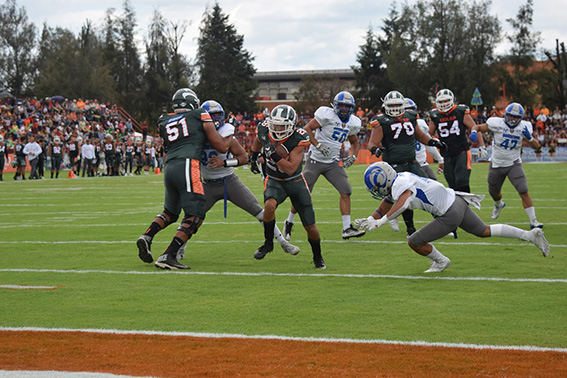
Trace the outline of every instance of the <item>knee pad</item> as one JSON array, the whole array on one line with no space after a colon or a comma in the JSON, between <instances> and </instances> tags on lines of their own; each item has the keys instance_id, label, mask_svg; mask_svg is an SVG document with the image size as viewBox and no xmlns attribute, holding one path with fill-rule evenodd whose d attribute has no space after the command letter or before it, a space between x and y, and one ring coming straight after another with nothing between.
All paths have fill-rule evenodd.
<instances>
[{"instance_id":1,"label":"knee pad","mask_svg":"<svg viewBox=\"0 0 567 378\"><path fill-rule=\"evenodd\" d=\"M176 222L179 216L172 213L166 209L163 210L165 211L155 216L158 218L162 219L165 225L164 228L170 224ZM164 215L167 215L169 218L169 222L166 216Z\"/></svg>"},{"instance_id":2,"label":"knee pad","mask_svg":"<svg viewBox=\"0 0 567 378\"><path fill-rule=\"evenodd\" d=\"M184 232L190 239L192 235L197 233L199 227L201 222L201 218L194 216L192 220L186 217L183 218L180 225L177 230L183 232ZM185 228L184 224L188 224L187 228L186 226Z\"/></svg>"}]
</instances>

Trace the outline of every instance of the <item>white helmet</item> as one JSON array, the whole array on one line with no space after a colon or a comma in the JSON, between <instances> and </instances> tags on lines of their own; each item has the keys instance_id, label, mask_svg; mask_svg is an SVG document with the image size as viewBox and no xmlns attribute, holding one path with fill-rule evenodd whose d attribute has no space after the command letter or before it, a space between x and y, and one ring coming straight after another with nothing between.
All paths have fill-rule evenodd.
<instances>
[{"instance_id":1,"label":"white helmet","mask_svg":"<svg viewBox=\"0 0 567 378\"><path fill-rule=\"evenodd\" d=\"M449 111L453 108L455 101L455 97L452 91L448 89L441 89L437 94L435 102L438 110L445 113Z\"/></svg>"},{"instance_id":2,"label":"white helmet","mask_svg":"<svg viewBox=\"0 0 567 378\"><path fill-rule=\"evenodd\" d=\"M367 189L373 198L380 200L391 194L391 188L393 183L397 176L396 172L390 165L385 162L377 162L370 165L366 170L364 174L364 181Z\"/></svg>"},{"instance_id":3,"label":"white helmet","mask_svg":"<svg viewBox=\"0 0 567 378\"><path fill-rule=\"evenodd\" d=\"M270 133L271 138L276 141L280 141L285 139L292 135L294 131L297 120L297 116L295 110L291 106L287 105L277 105L271 112L268 121L268 129Z\"/></svg>"},{"instance_id":4,"label":"white helmet","mask_svg":"<svg viewBox=\"0 0 567 378\"><path fill-rule=\"evenodd\" d=\"M0 142L4 142L4 136L0 134Z\"/></svg>"},{"instance_id":5,"label":"white helmet","mask_svg":"<svg viewBox=\"0 0 567 378\"><path fill-rule=\"evenodd\" d=\"M84 139L80 136L77 137L77 142L81 143L83 140Z\"/></svg>"},{"instance_id":6,"label":"white helmet","mask_svg":"<svg viewBox=\"0 0 567 378\"><path fill-rule=\"evenodd\" d=\"M405 98L400 92L396 91L391 91L384 97L383 101L383 105L386 114L392 117L398 117L404 113L405 109Z\"/></svg>"},{"instance_id":7,"label":"white helmet","mask_svg":"<svg viewBox=\"0 0 567 378\"><path fill-rule=\"evenodd\" d=\"M55 136L53 140L54 143L57 144L61 143L61 140L59 136Z\"/></svg>"}]
</instances>

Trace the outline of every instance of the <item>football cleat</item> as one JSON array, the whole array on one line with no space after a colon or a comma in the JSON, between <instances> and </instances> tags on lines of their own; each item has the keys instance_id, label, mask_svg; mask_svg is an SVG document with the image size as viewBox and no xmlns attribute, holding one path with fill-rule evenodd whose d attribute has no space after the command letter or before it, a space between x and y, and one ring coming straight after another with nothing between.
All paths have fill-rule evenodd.
<instances>
[{"instance_id":1,"label":"football cleat","mask_svg":"<svg viewBox=\"0 0 567 378\"><path fill-rule=\"evenodd\" d=\"M166 254L162 254L156 261L154 264L157 267L162 269L173 270L183 270L190 269L190 267L182 264L177 261L174 257Z\"/></svg>"},{"instance_id":2,"label":"football cleat","mask_svg":"<svg viewBox=\"0 0 567 378\"><path fill-rule=\"evenodd\" d=\"M300 252L300 248L297 246L293 245L287 241L285 240L283 240L280 244L281 248L285 251L284 252L288 253L292 255L296 255Z\"/></svg>"},{"instance_id":3,"label":"football cleat","mask_svg":"<svg viewBox=\"0 0 567 378\"><path fill-rule=\"evenodd\" d=\"M313 258L314 265L316 269L326 269L326 266L321 254L320 253L316 255L314 253Z\"/></svg>"},{"instance_id":4,"label":"football cleat","mask_svg":"<svg viewBox=\"0 0 567 378\"><path fill-rule=\"evenodd\" d=\"M493 219L497 219L499 216L502 210L506 205L507 204L503 201L502 200L502 204L503 205L499 206L495 204L495 206L492 212L491 217Z\"/></svg>"},{"instance_id":5,"label":"football cleat","mask_svg":"<svg viewBox=\"0 0 567 378\"><path fill-rule=\"evenodd\" d=\"M530 231L532 243L540 249L544 257L548 257L550 250L550 246L544 235L544 234L541 228L535 228Z\"/></svg>"},{"instance_id":6,"label":"football cleat","mask_svg":"<svg viewBox=\"0 0 567 378\"><path fill-rule=\"evenodd\" d=\"M289 222L286 220L284 223L284 229L283 236L287 241L291 240L291 234L294 224L295 223Z\"/></svg>"},{"instance_id":7,"label":"football cleat","mask_svg":"<svg viewBox=\"0 0 567 378\"><path fill-rule=\"evenodd\" d=\"M273 251L273 244L271 248L265 244L260 247L254 252L254 258L258 260L259 260L263 259L266 255L267 254Z\"/></svg>"},{"instance_id":8,"label":"football cleat","mask_svg":"<svg viewBox=\"0 0 567 378\"><path fill-rule=\"evenodd\" d=\"M147 263L149 263L153 262L153 257L151 253L151 248L152 238L146 235L141 235L137 240L136 244L139 250L139 258L143 261Z\"/></svg>"},{"instance_id":9,"label":"football cleat","mask_svg":"<svg viewBox=\"0 0 567 378\"><path fill-rule=\"evenodd\" d=\"M430 262L431 266L427 271L426 269L425 273L442 272L443 271L451 265L451 263L450 259L444 256L439 260L438 261L432 260Z\"/></svg>"},{"instance_id":10,"label":"football cleat","mask_svg":"<svg viewBox=\"0 0 567 378\"><path fill-rule=\"evenodd\" d=\"M536 220L535 220L531 222L530 227L531 229L538 228L542 229L544 226L545 225L541 223Z\"/></svg>"},{"instance_id":11,"label":"football cleat","mask_svg":"<svg viewBox=\"0 0 567 378\"><path fill-rule=\"evenodd\" d=\"M365 235L366 231L362 230L358 230L353 227L352 224L348 228L342 231L342 238L346 240L347 239L355 237L360 237L364 235Z\"/></svg>"}]
</instances>

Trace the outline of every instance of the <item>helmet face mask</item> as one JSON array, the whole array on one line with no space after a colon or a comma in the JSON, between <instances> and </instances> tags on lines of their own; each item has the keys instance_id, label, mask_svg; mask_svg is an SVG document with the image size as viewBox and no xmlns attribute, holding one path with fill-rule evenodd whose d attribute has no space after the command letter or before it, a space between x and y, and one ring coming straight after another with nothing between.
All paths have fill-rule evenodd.
<instances>
[{"instance_id":1,"label":"helmet face mask","mask_svg":"<svg viewBox=\"0 0 567 378\"><path fill-rule=\"evenodd\" d=\"M271 112L268 121L268 128L271 138L276 141L280 141L284 140L293 134L297 120L297 116L295 111L290 105L277 105Z\"/></svg>"},{"instance_id":2,"label":"helmet face mask","mask_svg":"<svg viewBox=\"0 0 567 378\"><path fill-rule=\"evenodd\" d=\"M181 88L175 92L172 98L172 106L175 113L185 112L196 109L200 106L200 101L195 92L188 88Z\"/></svg>"},{"instance_id":3,"label":"helmet face mask","mask_svg":"<svg viewBox=\"0 0 567 378\"><path fill-rule=\"evenodd\" d=\"M346 123L354 112L355 106L355 100L351 93L347 91L340 91L335 97L332 104L335 112L342 122Z\"/></svg>"},{"instance_id":4,"label":"helmet face mask","mask_svg":"<svg viewBox=\"0 0 567 378\"><path fill-rule=\"evenodd\" d=\"M391 188L393 183L397 176L396 171L388 164L384 162L378 162L369 166L364 173L364 181L367 189L373 198L380 200L391 194Z\"/></svg>"},{"instance_id":5,"label":"helmet face mask","mask_svg":"<svg viewBox=\"0 0 567 378\"><path fill-rule=\"evenodd\" d=\"M521 104L515 102L510 104L506 107L505 112L504 118L505 122L510 128L514 128L520 123L524 116L524 109Z\"/></svg>"},{"instance_id":6,"label":"helmet face mask","mask_svg":"<svg viewBox=\"0 0 567 378\"><path fill-rule=\"evenodd\" d=\"M208 100L202 103L202 107L210 114L214 124L217 129L224 123L225 117L225 113L223 108L221 104L216 101L212 100Z\"/></svg>"},{"instance_id":7,"label":"helmet face mask","mask_svg":"<svg viewBox=\"0 0 567 378\"><path fill-rule=\"evenodd\" d=\"M402 115L405 111L405 98L400 92L396 91L391 91L384 97L383 102L384 112L389 116L394 117L398 117Z\"/></svg>"},{"instance_id":8,"label":"helmet face mask","mask_svg":"<svg viewBox=\"0 0 567 378\"><path fill-rule=\"evenodd\" d=\"M441 89L437 94L435 102L436 102L437 109L441 111L442 112L446 112L450 111L453 107L455 102L455 98L453 92L448 89Z\"/></svg>"}]
</instances>

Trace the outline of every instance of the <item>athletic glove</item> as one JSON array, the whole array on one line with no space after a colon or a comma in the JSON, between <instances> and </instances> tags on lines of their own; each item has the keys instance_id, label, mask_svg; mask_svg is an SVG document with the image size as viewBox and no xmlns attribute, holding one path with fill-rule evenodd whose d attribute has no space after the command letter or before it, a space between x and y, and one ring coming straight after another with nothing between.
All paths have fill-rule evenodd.
<instances>
[{"instance_id":1,"label":"athletic glove","mask_svg":"<svg viewBox=\"0 0 567 378\"><path fill-rule=\"evenodd\" d=\"M373 231L375 229L379 228L388 222L388 218L385 216L377 220L375 219L371 216L367 217L369 218L363 219L365 218L355 220L355 224L354 222L355 228L358 224L358 228L361 229L369 231Z\"/></svg>"},{"instance_id":2,"label":"athletic glove","mask_svg":"<svg viewBox=\"0 0 567 378\"><path fill-rule=\"evenodd\" d=\"M252 154L249 158L250 167L250 171L254 174L260 174L261 172L257 162L257 159L259 155L259 152L252 152Z\"/></svg>"},{"instance_id":3,"label":"athletic glove","mask_svg":"<svg viewBox=\"0 0 567 378\"><path fill-rule=\"evenodd\" d=\"M471 142L476 143L478 142L478 135L476 130L472 130L470 133L469 138L471 141Z\"/></svg>"},{"instance_id":4,"label":"athletic glove","mask_svg":"<svg viewBox=\"0 0 567 378\"><path fill-rule=\"evenodd\" d=\"M315 146L315 148L325 157L330 157L332 153L330 148L327 146L323 145L320 143Z\"/></svg>"},{"instance_id":5,"label":"athletic glove","mask_svg":"<svg viewBox=\"0 0 567 378\"><path fill-rule=\"evenodd\" d=\"M428 141L428 145L431 146L438 148L441 154L445 153L447 151L448 147L446 143L434 138L432 138Z\"/></svg>"},{"instance_id":6,"label":"athletic glove","mask_svg":"<svg viewBox=\"0 0 567 378\"><path fill-rule=\"evenodd\" d=\"M479 160L486 160L488 157L488 152L486 146L480 146L479 149Z\"/></svg>"},{"instance_id":7,"label":"athletic glove","mask_svg":"<svg viewBox=\"0 0 567 378\"><path fill-rule=\"evenodd\" d=\"M527 128L524 128L522 131L523 136L527 139L528 142L531 142L533 140L533 136L532 135Z\"/></svg>"},{"instance_id":8,"label":"athletic glove","mask_svg":"<svg viewBox=\"0 0 567 378\"><path fill-rule=\"evenodd\" d=\"M354 162L355 162L357 157L355 155L351 155L347 157L343 160L343 168L347 169L347 168L351 167Z\"/></svg>"},{"instance_id":9,"label":"athletic glove","mask_svg":"<svg viewBox=\"0 0 567 378\"><path fill-rule=\"evenodd\" d=\"M370 148L370 152L374 155L379 158L382 154L382 149L376 146L374 146Z\"/></svg>"}]
</instances>

